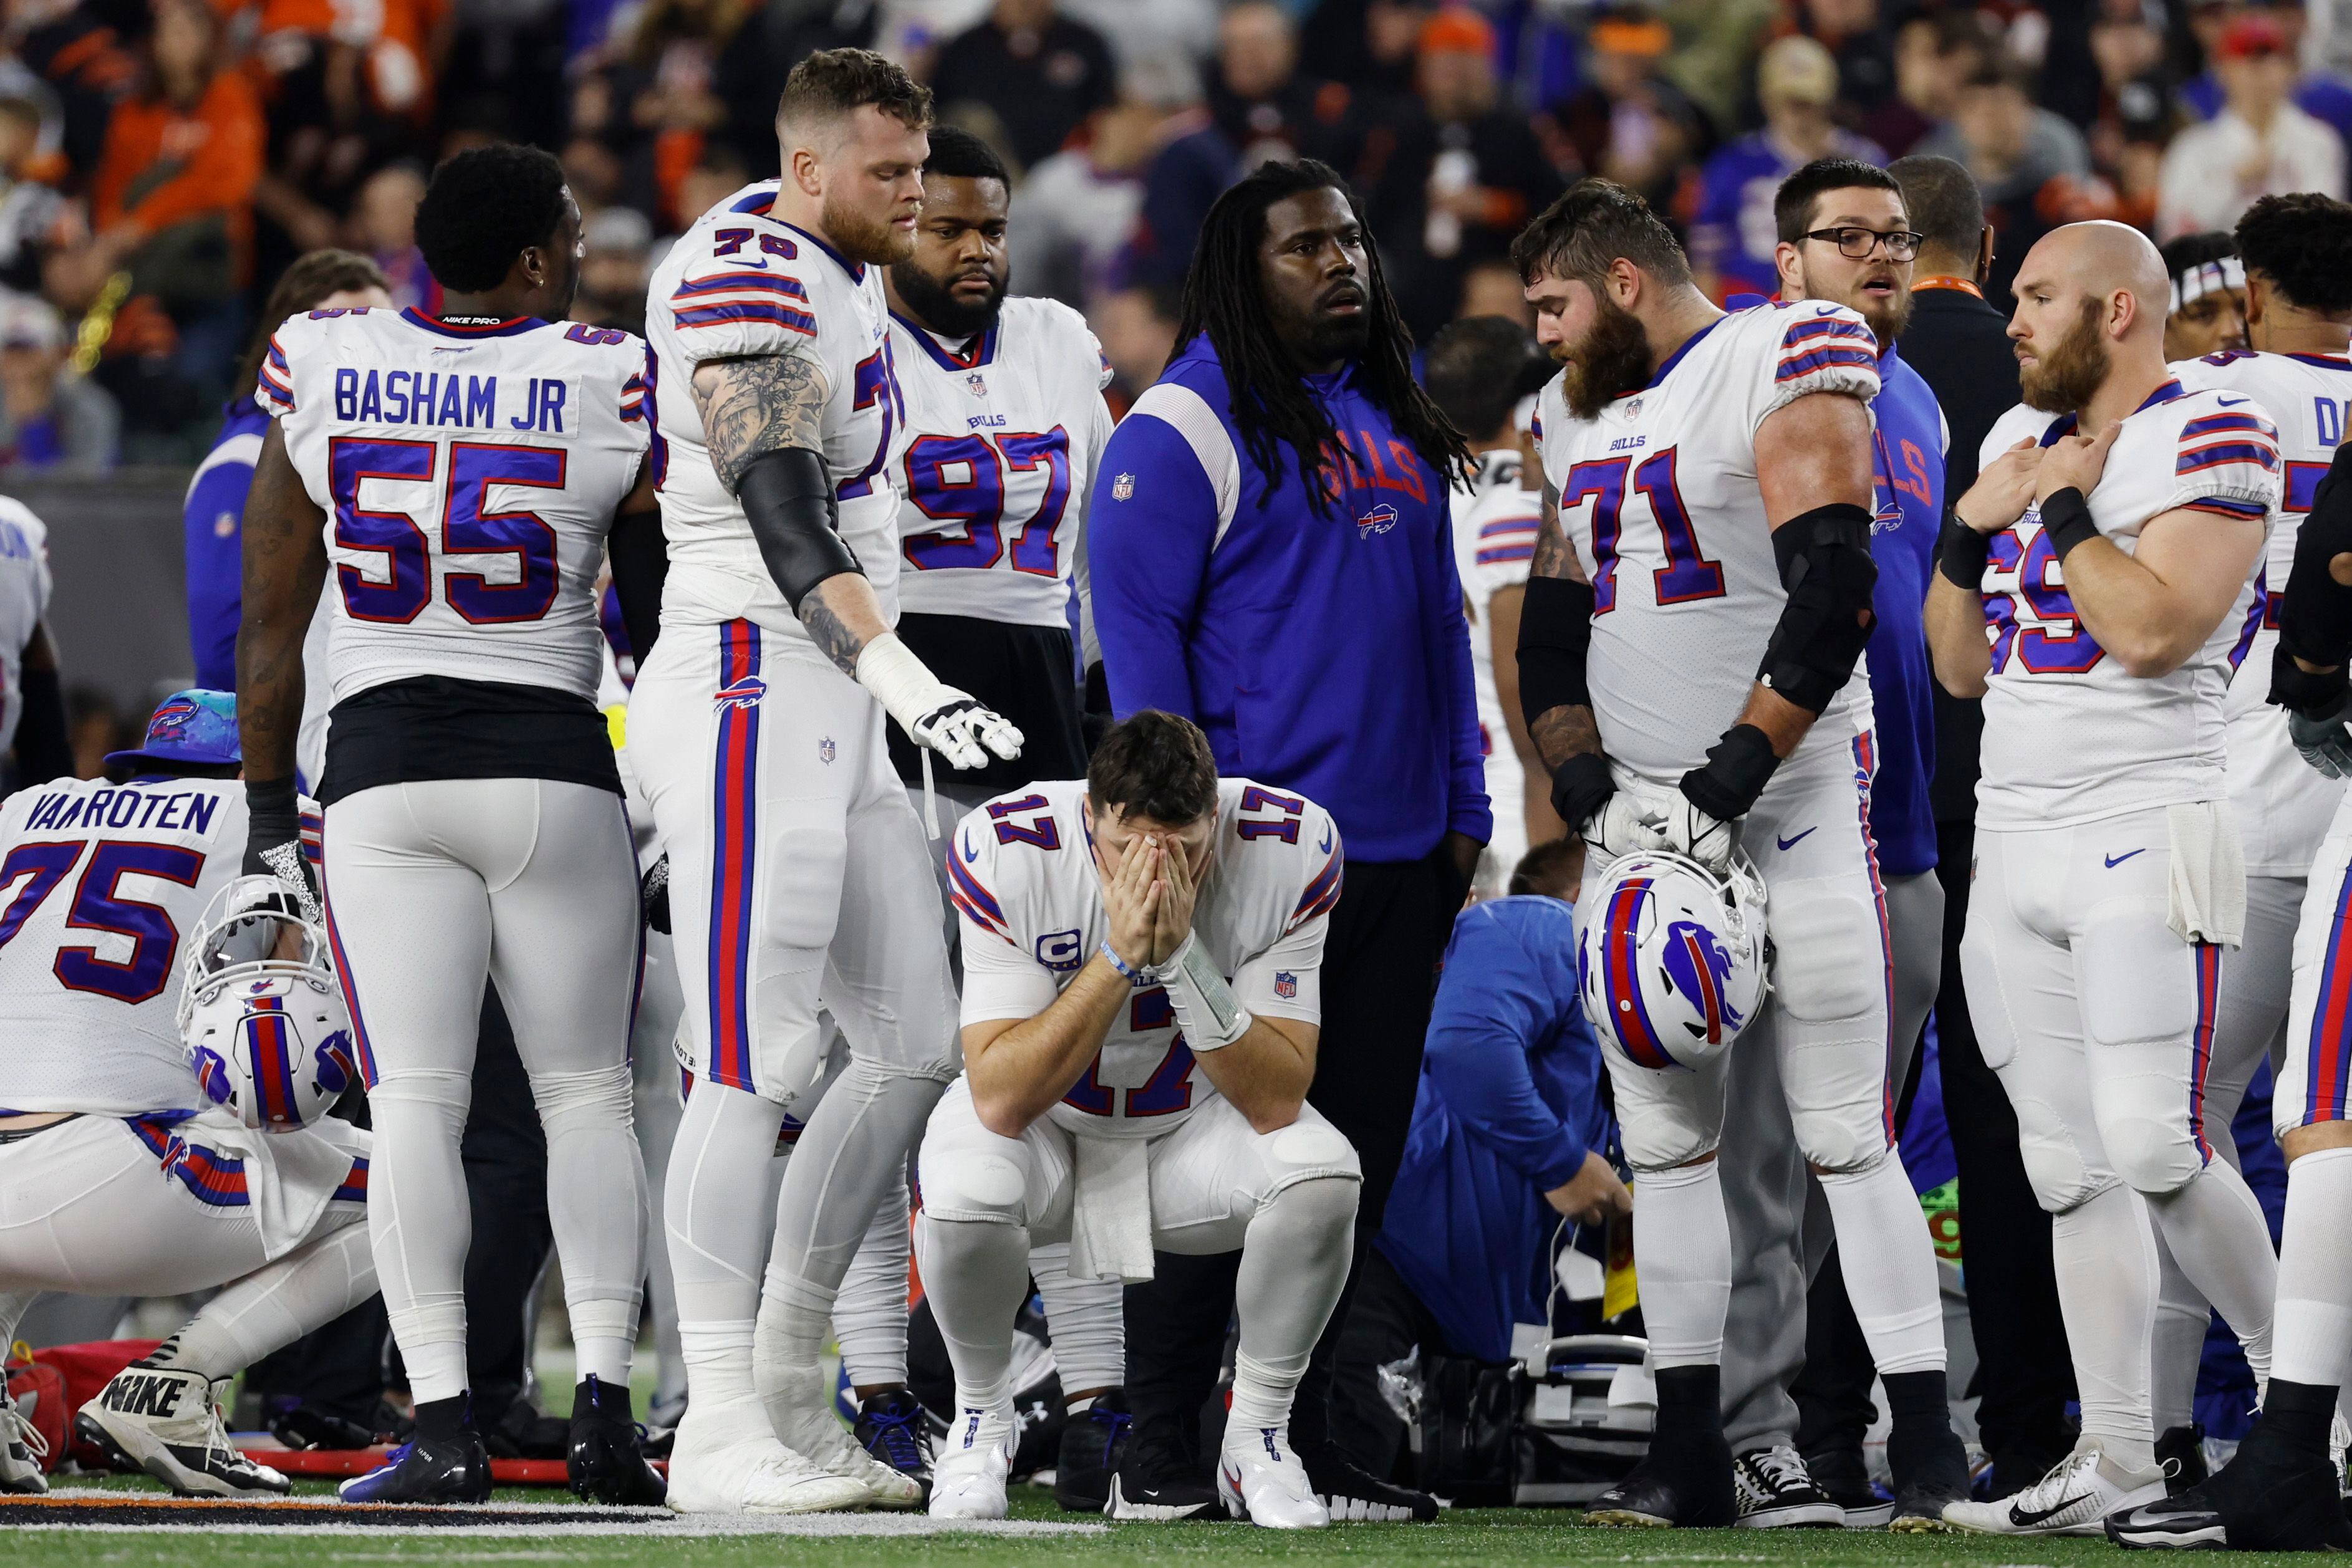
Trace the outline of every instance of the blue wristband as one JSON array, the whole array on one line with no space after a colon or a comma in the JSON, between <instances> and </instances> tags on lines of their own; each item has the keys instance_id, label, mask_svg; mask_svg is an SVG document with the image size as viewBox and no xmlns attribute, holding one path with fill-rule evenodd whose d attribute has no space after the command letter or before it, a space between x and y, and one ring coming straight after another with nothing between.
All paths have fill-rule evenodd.
<instances>
[{"instance_id":1,"label":"blue wristband","mask_svg":"<svg viewBox=\"0 0 2352 1568\"><path fill-rule=\"evenodd\" d=\"M1107 958L1122 976L1132 981L1138 977L1137 971L1121 959L1106 936L1099 947L1100 954Z\"/></svg>"}]
</instances>

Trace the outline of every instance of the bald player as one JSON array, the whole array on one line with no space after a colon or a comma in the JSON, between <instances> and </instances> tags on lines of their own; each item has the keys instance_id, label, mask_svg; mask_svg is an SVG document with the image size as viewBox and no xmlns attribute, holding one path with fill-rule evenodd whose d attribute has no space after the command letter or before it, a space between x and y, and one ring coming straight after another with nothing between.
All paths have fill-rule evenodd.
<instances>
[{"instance_id":1,"label":"bald player","mask_svg":"<svg viewBox=\"0 0 2352 1568\"><path fill-rule=\"evenodd\" d=\"M2054 1267L2083 1406L2077 1448L2033 1488L1997 1502L1951 1504L1948 1523L1995 1533L2096 1534L2105 1513L2162 1498L2166 1479L2153 1455L2149 1371L2158 1264L2137 1191L2186 1273L2239 1332L2257 1376L2266 1375L2275 1269L2260 1208L2241 1176L2205 1143L2199 1115L2224 948L2242 937L2245 872L2224 785L2224 691L2260 622L2259 565L2281 492L2277 428L2256 400L2226 391L2189 392L2168 371L2162 348L2169 281L2153 245L2123 225L2088 222L2053 230L2021 264L2012 322L2023 400L1987 436L1979 480L1946 515L1926 619L1937 677L1955 695L1985 699L1976 878L1961 957L1969 1003L1986 1054L2016 1109L2027 1174L2053 1223Z\"/></svg>"}]
</instances>

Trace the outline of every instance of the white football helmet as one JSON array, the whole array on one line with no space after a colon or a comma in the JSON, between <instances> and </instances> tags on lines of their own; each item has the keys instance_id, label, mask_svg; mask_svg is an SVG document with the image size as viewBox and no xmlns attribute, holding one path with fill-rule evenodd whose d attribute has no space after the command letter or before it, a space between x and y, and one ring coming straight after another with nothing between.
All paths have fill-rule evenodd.
<instances>
[{"instance_id":1,"label":"white football helmet","mask_svg":"<svg viewBox=\"0 0 2352 1568\"><path fill-rule=\"evenodd\" d=\"M300 1128L322 1115L357 1078L348 1014L321 930L291 907L286 891L274 876L247 876L231 883L211 904L189 947L176 1013L180 1032L205 1104L226 1108L248 1129L277 1132Z\"/></svg>"},{"instance_id":2,"label":"white football helmet","mask_svg":"<svg viewBox=\"0 0 2352 1568\"><path fill-rule=\"evenodd\" d=\"M1689 857L1667 852L1636 852L1612 862L1591 894L1579 932L1578 977L1588 1017L1601 1039L1638 1066L1663 1071L1696 1069L1727 1050L1761 1004L1766 989L1765 887L1744 855L1736 855L1727 871L1717 874Z\"/></svg>"}]
</instances>

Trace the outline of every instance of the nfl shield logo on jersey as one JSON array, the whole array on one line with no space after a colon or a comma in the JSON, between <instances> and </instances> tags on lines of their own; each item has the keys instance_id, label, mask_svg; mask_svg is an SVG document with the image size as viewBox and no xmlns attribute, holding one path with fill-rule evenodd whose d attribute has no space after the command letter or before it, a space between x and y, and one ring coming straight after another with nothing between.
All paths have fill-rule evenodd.
<instances>
[{"instance_id":1,"label":"nfl shield logo on jersey","mask_svg":"<svg viewBox=\"0 0 2352 1568\"><path fill-rule=\"evenodd\" d=\"M829 765L836 758L836 747L835 740L829 737L820 738L817 747L817 752L821 761Z\"/></svg>"},{"instance_id":2,"label":"nfl shield logo on jersey","mask_svg":"<svg viewBox=\"0 0 2352 1568\"><path fill-rule=\"evenodd\" d=\"M983 376L975 371L966 379L966 385L973 396L983 399L988 396L988 390Z\"/></svg>"},{"instance_id":3,"label":"nfl shield logo on jersey","mask_svg":"<svg viewBox=\"0 0 2352 1568\"><path fill-rule=\"evenodd\" d=\"M1112 497L1114 500L1123 502L1130 498L1134 492L1134 480L1131 473L1121 473L1116 476L1112 488Z\"/></svg>"},{"instance_id":4,"label":"nfl shield logo on jersey","mask_svg":"<svg viewBox=\"0 0 2352 1568\"><path fill-rule=\"evenodd\" d=\"M1277 971L1275 977L1274 990L1277 997L1286 999L1296 998L1297 987L1296 976L1293 972Z\"/></svg>"}]
</instances>

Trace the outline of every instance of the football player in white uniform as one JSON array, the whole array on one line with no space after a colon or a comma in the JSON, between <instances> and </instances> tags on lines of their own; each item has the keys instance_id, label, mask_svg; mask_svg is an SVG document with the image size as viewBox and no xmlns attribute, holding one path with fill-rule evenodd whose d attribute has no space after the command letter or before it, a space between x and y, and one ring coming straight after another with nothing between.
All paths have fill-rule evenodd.
<instances>
[{"instance_id":1,"label":"football player in white uniform","mask_svg":"<svg viewBox=\"0 0 2352 1568\"><path fill-rule=\"evenodd\" d=\"M2352 206L2323 194L2262 197L2241 217L2238 235L2246 327L2254 352L2221 352L2170 366L2185 387L2250 394L2276 420L2283 470L2281 504L2264 558L2265 599L2260 629L2231 678L2227 701L2228 784L2232 816L2246 853L2247 897L2244 945L2223 967L2203 1108L2204 1135L2218 1154L2238 1162L2231 1125L2258 1063L2284 1054L2294 941L2309 873L2345 788L2305 764L2292 744L2284 714L2265 703L2298 525L2308 511L2352 413ZM2159 1298L2152 1390L2160 1444L2169 1451L2191 1419L2192 1396L2210 1310L2167 1252ZM2175 279L2176 300L2187 282Z\"/></svg>"},{"instance_id":2,"label":"football player in white uniform","mask_svg":"<svg viewBox=\"0 0 2352 1568\"><path fill-rule=\"evenodd\" d=\"M53 583L47 551L47 526L27 507L13 498L0 497L0 752L15 749L18 787L73 774L74 761L56 653L45 623Z\"/></svg>"},{"instance_id":3,"label":"football player in white uniform","mask_svg":"<svg viewBox=\"0 0 2352 1568\"><path fill-rule=\"evenodd\" d=\"M1228 1510L1270 1528L1315 1528L1329 1522L1286 1438L1292 1397L1348 1274L1360 1167L1351 1145L1303 1098L1314 1071L1324 933L1342 880L1342 851L1330 816L1313 802L1238 779L1219 780L1206 738L1189 720L1144 709L1105 737L1085 779L1044 783L971 812L956 830L949 862L964 941L963 1041L969 1067L935 1112L922 1145L918 1250L929 1295L956 1371L958 1407L936 1466L930 1510L936 1518L1003 1518L1017 1430L1009 1376L1014 1315L1028 1289L1032 1242L1069 1239L1078 1278L1149 1279L1154 1247L1183 1254L1242 1250L1236 1299L1241 1337L1218 1476Z\"/></svg>"},{"instance_id":4,"label":"football player in white uniform","mask_svg":"<svg viewBox=\"0 0 2352 1568\"><path fill-rule=\"evenodd\" d=\"M646 1196L626 1054L642 948L635 861L606 723L593 703L604 658L593 586L617 511L650 527L645 347L625 332L562 323L578 280L578 214L554 159L537 151L499 145L460 154L440 167L416 214L419 246L445 292L441 313L317 310L278 329L259 386L271 415L245 518L239 686L252 816L248 867L299 877L289 856L305 633L330 564L334 570L329 664L336 693L322 784L330 916L378 1137L371 1228L389 1315L416 1398L417 1439L383 1469L343 1485L354 1500L480 1501L490 1490L487 1455L469 1416L463 1272L470 1237L459 1148L484 985L495 977L547 1135L549 1205L579 1364L569 1460L574 1489L607 1501L658 1503L662 1486L638 1452L628 1382L645 1265Z\"/></svg>"},{"instance_id":5,"label":"football player in white uniform","mask_svg":"<svg viewBox=\"0 0 2352 1568\"><path fill-rule=\"evenodd\" d=\"M1037 779L1076 779L1087 766L1072 628L1075 580L1083 581L1082 517L1111 417L1099 392L1109 372L1083 317L1051 298L1007 298L1009 175L988 145L963 130L933 126L924 169L924 203L913 253L887 269L892 357L905 404L904 449L893 472L899 490L898 635L929 667L954 670L975 695L1022 730L1022 756L934 781L919 748L897 731L888 733L891 759L911 794L933 789L954 803L944 830L966 809ZM1098 1511L1105 1499L1105 1428L1118 1405L1092 1414L1124 1379L1122 1298L1116 1282L1071 1282L1064 1246L1048 1246L1032 1262L1052 1321L1055 1356L1071 1421L1055 1469L1057 1499ZM880 1458L891 1423L920 1413L907 1391L908 1196L902 1180L887 1192L835 1305L834 1322L861 1407L857 1432ZM932 865L945 893L943 824L928 802ZM953 955L956 921L950 914L944 929Z\"/></svg>"},{"instance_id":6,"label":"football player in white uniform","mask_svg":"<svg viewBox=\"0 0 2352 1568\"><path fill-rule=\"evenodd\" d=\"M1520 235L1514 251L1543 339L1567 367L1538 404L1546 507L1520 625L1521 706L1553 779L1553 802L1591 844L1582 913L1610 861L1635 848L1673 850L1719 872L1742 849L1761 873L1776 949L1771 1005L1741 1051L1775 1050L1796 1139L1829 1199L1853 1304L1890 1396L1896 1529L1936 1529L1943 1503L1966 1493L1966 1461L1945 1410L1945 1356L1930 1239L1894 1147L1886 917L1865 816L1873 763L1868 684L1853 679L1871 625L1874 446L1867 402L1879 390L1877 344L1857 315L1837 304L1771 305L1725 316L1693 286L1681 247L1639 198L1604 181L1583 182ZM1725 1113L1725 1057L1696 1072L1672 1071L1662 1047L1656 1067L1608 1053L1641 1219L1636 1244L1659 1393L1658 1433L1646 1459L1587 1515L1598 1523L1731 1524L1735 1500L1719 1405L1719 1367L1732 1265L1716 1152Z\"/></svg>"},{"instance_id":7,"label":"football player in white uniform","mask_svg":"<svg viewBox=\"0 0 2352 1568\"><path fill-rule=\"evenodd\" d=\"M2322 195L2261 198L2241 222L2250 334L2262 353L2213 368L2219 374L2293 356L2275 371L2285 487L2295 547L2282 571L2275 537L2269 556L2271 658L2241 672L2231 689L2230 784L2234 805L2250 783L2304 824L2295 782L2269 769L2270 747L2283 742L2334 809L2316 850L2293 942L2290 1006L2273 1103L2273 1126L2289 1164L2271 1364L2260 1420L2227 1466L2199 1487L2110 1518L2106 1533L2124 1546L2225 1546L2243 1550L2352 1550L2329 1433L2352 1351L2352 1274L2344 1240L2352 1219L2352 944L2346 936L2352 885L2352 737L2346 734L2346 659L2352 630L2352 457L2340 444L2315 487L2307 463L2309 423L2333 444L2352 376L2343 352L2352 337L2352 209ZM2263 873L2250 865L2248 946L2242 963L2274 959L2255 950L2256 923L2270 895ZM2251 676L2286 714L2240 711L2237 700ZM2264 718L2286 733L2276 737L2252 727ZM2260 758L2242 783L2241 757Z\"/></svg>"},{"instance_id":8,"label":"football player in white uniform","mask_svg":"<svg viewBox=\"0 0 2352 1568\"><path fill-rule=\"evenodd\" d=\"M784 179L747 188L704 214L674 246L651 280L649 330L662 452L656 458L668 560L660 638L634 685L629 719L630 760L655 810L670 864L669 906L686 1007L680 1057L696 1078L669 1165L665 1204L691 1397L672 1458L671 1505L683 1511L803 1510L919 1500L916 1483L859 1449L832 1414L819 1357L845 1270L956 1065L952 989L922 827L887 759L885 715L961 768L1019 754L1018 728L934 675L895 633L898 510L894 475L905 406L895 378L880 267L908 255L920 204L930 98L896 66L863 50L813 53L788 78L777 115ZM853 1058L808 1117L781 1186L772 1238L743 1195L765 1183L779 1127L822 1076L829 1045L818 1019L820 989Z\"/></svg>"},{"instance_id":9,"label":"football player in white uniform","mask_svg":"<svg viewBox=\"0 0 2352 1568\"><path fill-rule=\"evenodd\" d=\"M2145 1215L2151 1210L2181 1269L2240 1333L2258 1378L2266 1376L2274 1262L2259 1207L2241 1176L2207 1144L2200 1116L2224 946L2241 941L2245 898L2242 852L2225 800L2225 685L2261 619L2254 581L2280 488L2277 427L2251 396L2184 391L2161 357L2166 275L2152 244L2123 225L2086 222L2053 231L2024 258L2010 333L2019 345L2023 403L1993 426L1977 484L1948 512L1927 620L1938 680L1957 695L1985 697L1975 886L1961 956L1972 1017L2017 1113L2028 1178L2053 1219L2056 1276L2083 1403L2078 1447L2033 1488L1995 1503L1955 1502L1946 1518L1965 1529L2017 1533L2095 1533L2106 1511L2164 1495L2166 1473L2154 1458L2150 1375L2157 1260Z\"/></svg>"},{"instance_id":10,"label":"football player in white uniform","mask_svg":"<svg viewBox=\"0 0 2352 1568\"><path fill-rule=\"evenodd\" d=\"M1550 376L1551 366L1524 328L1503 317L1481 317L1450 323L1433 336L1424 361L1423 382L1433 402L1463 433L1477 465L1470 483L1452 488L1452 519L1457 571L1464 588L1488 797L1495 805L1495 835L1481 854L1473 887L1480 897L1496 896L1531 842L1564 836L1549 800L1549 781L1519 712L1516 655L1521 604L1542 514L1539 465L1525 461L1522 416L1531 416L1535 392Z\"/></svg>"},{"instance_id":11,"label":"football player in white uniform","mask_svg":"<svg viewBox=\"0 0 2352 1568\"><path fill-rule=\"evenodd\" d=\"M208 1102L174 1017L184 961L205 910L238 874L247 829L233 695L199 689L175 694L157 708L141 747L107 758L117 782L67 780L18 791L0 810L0 881L10 899L0 917L0 1344L43 1291L160 1297L224 1288L186 1325L84 1407L85 1435L186 1495L257 1496L288 1492L286 1477L244 1458L226 1437L214 1406L214 1385L373 1295L376 1280L365 1227L369 1134L331 1117L297 1131L268 1132ZM301 1053L290 1063L340 1091L352 1070L342 1011L324 967L310 964L296 984L316 1006L303 1019L272 987L250 1025ZM36 1437L0 1392L0 1492L44 1491Z\"/></svg>"}]
</instances>

